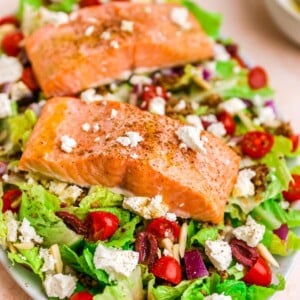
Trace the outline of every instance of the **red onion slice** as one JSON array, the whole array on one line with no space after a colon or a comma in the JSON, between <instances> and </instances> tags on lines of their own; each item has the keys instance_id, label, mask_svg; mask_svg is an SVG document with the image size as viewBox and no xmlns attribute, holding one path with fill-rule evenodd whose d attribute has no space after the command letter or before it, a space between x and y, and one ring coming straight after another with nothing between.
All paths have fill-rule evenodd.
<instances>
[{"instance_id":1,"label":"red onion slice","mask_svg":"<svg viewBox=\"0 0 300 300\"><path fill-rule=\"evenodd\" d=\"M194 249L195 250L189 250L185 252L184 256L184 260L186 275L188 279L194 279L203 277L208 275L208 271L198 250Z\"/></svg>"},{"instance_id":2,"label":"red onion slice","mask_svg":"<svg viewBox=\"0 0 300 300\"><path fill-rule=\"evenodd\" d=\"M278 229L274 230L273 229L274 234L276 234L281 240L286 241L289 231L287 224L282 224Z\"/></svg>"}]
</instances>

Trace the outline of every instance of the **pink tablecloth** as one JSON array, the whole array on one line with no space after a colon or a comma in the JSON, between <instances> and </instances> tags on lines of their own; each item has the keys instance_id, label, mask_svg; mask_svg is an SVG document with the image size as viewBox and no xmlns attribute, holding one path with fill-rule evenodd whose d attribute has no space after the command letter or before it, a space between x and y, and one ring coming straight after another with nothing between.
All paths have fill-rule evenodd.
<instances>
[{"instance_id":1,"label":"pink tablecloth","mask_svg":"<svg viewBox=\"0 0 300 300\"><path fill-rule=\"evenodd\" d=\"M224 13L224 19L223 34L235 38L253 62L265 66L270 76L271 85L277 90L277 100L280 104L280 110L285 117L291 120L295 128L300 132L299 106L300 98L300 90L299 86L300 72L300 49L290 43L274 28L272 23L264 8L262 0L243 1L241 0L201 0L203 6ZM300 286L299 282L300 274L300 254L295 261L287 280L287 286L285 291L277 294L275 299L280 300L286 299L293 300L298 300L300 293ZM8 275L0 266L0 299L13 300L30 300Z\"/></svg>"}]
</instances>

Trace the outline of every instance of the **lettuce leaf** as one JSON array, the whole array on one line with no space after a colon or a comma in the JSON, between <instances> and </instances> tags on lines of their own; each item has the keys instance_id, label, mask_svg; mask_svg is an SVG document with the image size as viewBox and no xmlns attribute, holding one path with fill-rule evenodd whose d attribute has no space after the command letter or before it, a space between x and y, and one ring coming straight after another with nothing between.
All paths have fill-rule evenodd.
<instances>
[{"instance_id":1,"label":"lettuce leaf","mask_svg":"<svg viewBox=\"0 0 300 300\"><path fill-rule=\"evenodd\" d=\"M197 5L194 1L188 0L182 0L181 3L184 6L195 16L201 25L204 31L211 37L215 39L219 38L222 20L222 16L220 14L216 13L209 12L203 9Z\"/></svg>"},{"instance_id":2,"label":"lettuce leaf","mask_svg":"<svg viewBox=\"0 0 300 300\"><path fill-rule=\"evenodd\" d=\"M70 13L71 12L73 7L80 1L78 0L64 0L62 1L61 1L53 3L47 7L49 10L56 11L62 11L68 13Z\"/></svg>"},{"instance_id":3,"label":"lettuce leaf","mask_svg":"<svg viewBox=\"0 0 300 300\"><path fill-rule=\"evenodd\" d=\"M212 226L214 227L206 227L199 230L196 234L191 237L191 244L194 245L200 245L204 246L206 240L215 240L219 237L218 236L219 227Z\"/></svg>"}]
</instances>

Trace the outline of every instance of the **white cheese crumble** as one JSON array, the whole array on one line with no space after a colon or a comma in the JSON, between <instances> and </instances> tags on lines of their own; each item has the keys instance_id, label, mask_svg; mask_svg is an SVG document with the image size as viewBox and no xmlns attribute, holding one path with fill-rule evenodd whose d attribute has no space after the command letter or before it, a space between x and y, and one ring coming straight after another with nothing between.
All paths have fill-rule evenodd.
<instances>
[{"instance_id":1,"label":"white cheese crumble","mask_svg":"<svg viewBox=\"0 0 300 300\"><path fill-rule=\"evenodd\" d=\"M218 122L218 121L215 115L211 114L207 114L209 115L205 115L201 116L201 120L205 122L212 123Z\"/></svg>"},{"instance_id":2,"label":"white cheese crumble","mask_svg":"<svg viewBox=\"0 0 300 300\"><path fill-rule=\"evenodd\" d=\"M98 94L97 94L95 89L91 88L92 89L88 89L82 92L80 95L81 100L82 100L87 103L89 103L101 101L103 100L103 96Z\"/></svg>"},{"instance_id":3,"label":"white cheese crumble","mask_svg":"<svg viewBox=\"0 0 300 300\"><path fill-rule=\"evenodd\" d=\"M212 293L214 294L205 297L204 300L232 300L232 297L230 296L225 295L222 293L223 294Z\"/></svg>"},{"instance_id":4,"label":"white cheese crumble","mask_svg":"<svg viewBox=\"0 0 300 300\"><path fill-rule=\"evenodd\" d=\"M16 242L18 233L19 221L18 221L15 219L13 214L12 211L8 210L3 214L4 220L4 224L6 225L7 231L7 241L10 242Z\"/></svg>"},{"instance_id":5,"label":"white cheese crumble","mask_svg":"<svg viewBox=\"0 0 300 300\"><path fill-rule=\"evenodd\" d=\"M220 44L214 43L213 52L214 52L214 56L215 60L220 61L226 61L230 60L230 56L228 52L226 50L224 46Z\"/></svg>"},{"instance_id":6,"label":"white cheese crumble","mask_svg":"<svg viewBox=\"0 0 300 300\"><path fill-rule=\"evenodd\" d=\"M34 228L34 227L31 226L29 221L25 218L24 218L18 230L19 230L20 236L19 238L22 243L27 243L32 242L41 243L43 242L43 238L37 234Z\"/></svg>"},{"instance_id":7,"label":"white cheese crumble","mask_svg":"<svg viewBox=\"0 0 300 300\"><path fill-rule=\"evenodd\" d=\"M89 132L90 128L91 130L91 125L88 123L84 123L84 125L83 123L81 127L83 131L88 132Z\"/></svg>"},{"instance_id":8,"label":"white cheese crumble","mask_svg":"<svg viewBox=\"0 0 300 300\"><path fill-rule=\"evenodd\" d=\"M71 153L76 146L77 146L77 142L72 138L67 135L63 135L60 140L61 142L61 150L62 150L67 153Z\"/></svg>"},{"instance_id":9,"label":"white cheese crumble","mask_svg":"<svg viewBox=\"0 0 300 300\"><path fill-rule=\"evenodd\" d=\"M20 79L22 75L23 70L23 66L22 65L16 57L7 56L3 54L1 55L0 56L0 85L4 84L5 83L14 82Z\"/></svg>"},{"instance_id":10,"label":"white cheese crumble","mask_svg":"<svg viewBox=\"0 0 300 300\"><path fill-rule=\"evenodd\" d=\"M130 79L130 83L133 85L140 85L138 84L146 85L150 85L152 82L151 78L141 75L132 75Z\"/></svg>"},{"instance_id":11,"label":"white cheese crumble","mask_svg":"<svg viewBox=\"0 0 300 300\"><path fill-rule=\"evenodd\" d=\"M88 27L87 27L84 33L85 36L91 36L93 33L95 29L96 28L92 25Z\"/></svg>"},{"instance_id":12,"label":"white cheese crumble","mask_svg":"<svg viewBox=\"0 0 300 300\"><path fill-rule=\"evenodd\" d=\"M124 31L129 32L133 32L134 28L134 22L126 20L122 20L121 25L121 30Z\"/></svg>"},{"instance_id":13,"label":"white cheese crumble","mask_svg":"<svg viewBox=\"0 0 300 300\"><path fill-rule=\"evenodd\" d=\"M99 244L96 249L94 256L94 264L97 269L101 269L107 272L111 280L118 279L124 277L129 277L132 272L136 267L138 263L139 257L139 253L134 251L128 250L121 250L113 248L107 248L100 244Z\"/></svg>"},{"instance_id":14,"label":"white cheese crumble","mask_svg":"<svg viewBox=\"0 0 300 300\"><path fill-rule=\"evenodd\" d=\"M72 295L76 287L76 285L77 279L73 276L69 275L65 275L61 273L57 273L59 274L51 275L47 275L45 280L43 283L46 293L48 297L58 297L59 299L63 299L68 298Z\"/></svg>"},{"instance_id":15,"label":"white cheese crumble","mask_svg":"<svg viewBox=\"0 0 300 300\"><path fill-rule=\"evenodd\" d=\"M0 119L8 117L12 115L11 102L8 97L8 95L4 93L0 93Z\"/></svg>"},{"instance_id":16,"label":"white cheese crumble","mask_svg":"<svg viewBox=\"0 0 300 300\"><path fill-rule=\"evenodd\" d=\"M186 108L186 104L185 100L181 100L173 107L173 111L178 112L179 112L185 109Z\"/></svg>"},{"instance_id":17,"label":"white cheese crumble","mask_svg":"<svg viewBox=\"0 0 300 300\"><path fill-rule=\"evenodd\" d=\"M276 116L272 108L270 107L258 107L257 112L258 117L254 119L254 123L257 125L265 124L266 125L272 126L272 125L276 119Z\"/></svg>"},{"instance_id":18,"label":"white cheese crumble","mask_svg":"<svg viewBox=\"0 0 300 300\"><path fill-rule=\"evenodd\" d=\"M245 109L246 108L246 104L240 99L238 98L232 98L228 100L219 104L218 108L219 110L223 110L231 114L232 115L234 115L240 111Z\"/></svg>"},{"instance_id":19,"label":"white cheese crumble","mask_svg":"<svg viewBox=\"0 0 300 300\"><path fill-rule=\"evenodd\" d=\"M176 134L181 142L187 147L195 151L202 152L206 153L206 150L204 146L204 141L200 136L201 130L202 129L191 126L181 126L176 132Z\"/></svg>"},{"instance_id":20,"label":"white cheese crumble","mask_svg":"<svg viewBox=\"0 0 300 300\"><path fill-rule=\"evenodd\" d=\"M222 137L226 135L226 130L223 123L221 122L211 123L207 128L207 131L218 137Z\"/></svg>"},{"instance_id":21,"label":"white cheese crumble","mask_svg":"<svg viewBox=\"0 0 300 300\"><path fill-rule=\"evenodd\" d=\"M188 22L189 13L187 9L182 7L176 7L171 10L171 14L170 16L172 21L183 29L187 30L191 28L191 24L192 23Z\"/></svg>"},{"instance_id":22,"label":"white cheese crumble","mask_svg":"<svg viewBox=\"0 0 300 300\"><path fill-rule=\"evenodd\" d=\"M138 132L132 132L130 131L125 133L125 136L118 137L116 140L117 142L126 147L128 146L131 147L136 147L140 142L144 140L140 135Z\"/></svg>"},{"instance_id":23,"label":"white cheese crumble","mask_svg":"<svg viewBox=\"0 0 300 300\"><path fill-rule=\"evenodd\" d=\"M118 114L118 111L116 109L112 109L111 114L111 119L116 118Z\"/></svg>"},{"instance_id":24,"label":"white cheese crumble","mask_svg":"<svg viewBox=\"0 0 300 300\"><path fill-rule=\"evenodd\" d=\"M12 85L10 92L11 99L14 101L17 101L24 98L29 97L33 94L32 93L30 89L21 81L19 81L13 84Z\"/></svg>"},{"instance_id":25,"label":"white cheese crumble","mask_svg":"<svg viewBox=\"0 0 300 300\"><path fill-rule=\"evenodd\" d=\"M204 129L200 118L198 117L200 116L194 115L187 115L186 117L186 121L188 124L200 129L201 130L203 130Z\"/></svg>"},{"instance_id":26,"label":"white cheese crumble","mask_svg":"<svg viewBox=\"0 0 300 300\"><path fill-rule=\"evenodd\" d=\"M237 180L233 189L232 194L235 197L242 197L253 196L255 193L255 187L251 180L256 174L256 172L250 169L243 169L239 171L239 172Z\"/></svg>"},{"instance_id":27,"label":"white cheese crumble","mask_svg":"<svg viewBox=\"0 0 300 300\"><path fill-rule=\"evenodd\" d=\"M110 46L115 49L118 49L119 48L119 44L118 41L114 40L113 39L110 43Z\"/></svg>"},{"instance_id":28,"label":"white cheese crumble","mask_svg":"<svg viewBox=\"0 0 300 300\"><path fill-rule=\"evenodd\" d=\"M163 203L162 195L158 195L152 198L146 197L125 197L123 203L123 208L127 209L141 216L146 219L151 219L158 218L164 216L165 216L169 209L167 205Z\"/></svg>"},{"instance_id":29,"label":"white cheese crumble","mask_svg":"<svg viewBox=\"0 0 300 300\"><path fill-rule=\"evenodd\" d=\"M229 266L232 260L232 254L230 245L225 241L219 240L213 241L209 240L205 242L205 252L208 257L217 270L221 271L225 271Z\"/></svg>"},{"instance_id":30,"label":"white cheese crumble","mask_svg":"<svg viewBox=\"0 0 300 300\"><path fill-rule=\"evenodd\" d=\"M154 114L161 115L165 115L166 107L166 101L161 97L155 97L150 101L149 106L149 111Z\"/></svg>"},{"instance_id":31,"label":"white cheese crumble","mask_svg":"<svg viewBox=\"0 0 300 300\"><path fill-rule=\"evenodd\" d=\"M241 263L236 263L235 266L236 269L241 272L245 270L245 269L244 265L240 264Z\"/></svg>"},{"instance_id":32,"label":"white cheese crumble","mask_svg":"<svg viewBox=\"0 0 300 300\"><path fill-rule=\"evenodd\" d=\"M53 193L58 196L60 200L64 202L69 200L73 202L77 200L80 195L82 194L83 190L79 187L75 185L72 185L68 186L68 184L63 182L51 181L50 180L49 186L49 190L52 194Z\"/></svg>"},{"instance_id":33,"label":"white cheese crumble","mask_svg":"<svg viewBox=\"0 0 300 300\"><path fill-rule=\"evenodd\" d=\"M43 266L41 267L41 271L44 272L53 272L55 269L55 265L57 261L54 257L49 251L49 249L41 248L40 248L39 252L39 256L42 260L43 258Z\"/></svg>"},{"instance_id":34,"label":"white cheese crumble","mask_svg":"<svg viewBox=\"0 0 300 300\"><path fill-rule=\"evenodd\" d=\"M100 37L102 40L109 40L111 37L111 35L109 31L106 31L102 32L102 33Z\"/></svg>"},{"instance_id":35,"label":"white cheese crumble","mask_svg":"<svg viewBox=\"0 0 300 300\"><path fill-rule=\"evenodd\" d=\"M174 222L178 219L177 218L176 214L168 212L167 212L165 216L166 219L172 222Z\"/></svg>"},{"instance_id":36,"label":"white cheese crumble","mask_svg":"<svg viewBox=\"0 0 300 300\"><path fill-rule=\"evenodd\" d=\"M264 235L265 231L265 226L257 223L249 214L245 225L235 228L232 232L235 237L240 240L242 240L246 242L248 246L252 247L256 247L262 239Z\"/></svg>"}]
</instances>

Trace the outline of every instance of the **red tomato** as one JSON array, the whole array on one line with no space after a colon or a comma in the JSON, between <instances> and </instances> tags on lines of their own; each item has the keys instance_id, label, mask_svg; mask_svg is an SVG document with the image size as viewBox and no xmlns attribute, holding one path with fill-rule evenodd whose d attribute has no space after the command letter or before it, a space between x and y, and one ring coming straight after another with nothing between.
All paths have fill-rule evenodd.
<instances>
[{"instance_id":1,"label":"red tomato","mask_svg":"<svg viewBox=\"0 0 300 300\"><path fill-rule=\"evenodd\" d=\"M142 102L140 106L143 109L147 109L150 101L154 98L156 97L160 97L165 99L166 101L167 97L168 99L166 90L163 87L159 86L152 85L148 85L144 87L142 95Z\"/></svg>"},{"instance_id":2,"label":"red tomato","mask_svg":"<svg viewBox=\"0 0 300 300\"><path fill-rule=\"evenodd\" d=\"M82 7L93 6L97 5L101 5L101 4L100 0L80 0L79 4L81 8Z\"/></svg>"},{"instance_id":3,"label":"red tomato","mask_svg":"<svg viewBox=\"0 0 300 300\"><path fill-rule=\"evenodd\" d=\"M95 211L97 212L90 212L88 216L86 221L87 227L89 231L89 238L95 241L100 240L105 240L112 236L116 231L119 225L119 219L113 214L109 212Z\"/></svg>"},{"instance_id":4,"label":"red tomato","mask_svg":"<svg viewBox=\"0 0 300 300\"><path fill-rule=\"evenodd\" d=\"M20 47L20 43L24 38L23 34L19 31L14 31L16 32L9 33L5 35L2 41L2 48L5 53L10 56L17 56L19 53L21 49Z\"/></svg>"},{"instance_id":5,"label":"red tomato","mask_svg":"<svg viewBox=\"0 0 300 300\"><path fill-rule=\"evenodd\" d=\"M16 26L17 28L19 25L19 20L14 16L5 16L1 18L0 19L0 26L6 24L12 24Z\"/></svg>"},{"instance_id":6,"label":"red tomato","mask_svg":"<svg viewBox=\"0 0 300 300\"><path fill-rule=\"evenodd\" d=\"M17 207L13 207L11 206L15 200L16 201L22 194L22 192L18 189L13 189L5 191L2 197L3 203L2 212L4 212L8 210L10 210L14 212L17 212L18 210L18 205Z\"/></svg>"},{"instance_id":7,"label":"red tomato","mask_svg":"<svg viewBox=\"0 0 300 300\"><path fill-rule=\"evenodd\" d=\"M70 300L93 300L93 295L88 292L84 291L79 291L81 292L78 292L74 294L70 297Z\"/></svg>"},{"instance_id":8,"label":"red tomato","mask_svg":"<svg viewBox=\"0 0 300 300\"><path fill-rule=\"evenodd\" d=\"M289 183L289 187L288 191L283 191L283 195L286 201L293 202L299 200L300 200L300 175L294 174L292 176L293 180Z\"/></svg>"},{"instance_id":9,"label":"red tomato","mask_svg":"<svg viewBox=\"0 0 300 300\"><path fill-rule=\"evenodd\" d=\"M217 117L218 121L222 122L224 126L227 133L227 134L232 135L234 133L236 124L235 123L234 119L228 112L224 111L220 113L219 113Z\"/></svg>"},{"instance_id":10,"label":"red tomato","mask_svg":"<svg viewBox=\"0 0 300 300\"><path fill-rule=\"evenodd\" d=\"M178 262L175 258L168 256L163 256L157 260L156 261L151 269L151 272L157 277L169 282L173 284L177 284L181 282L182 278L182 271L180 266Z\"/></svg>"},{"instance_id":11,"label":"red tomato","mask_svg":"<svg viewBox=\"0 0 300 300\"><path fill-rule=\"evenodd\" d=\"M258 159L261 158L267 154L271 149L274 143L274 138L271 134L263 132L257 131L253 131L245 134L242 141L242 150L244 154L254 159Z\"/></svg>"},{"instance_id":12,"label":"red tomato","mask_svg":"<svg viewBox=\"0 0 300 300\"><path fill-rule=\"evenodd\" d=\"M166 218L162 217L153 220L149 223L146 229L146 231L151 233L155 235L157 239L169 238L173 241L177 240L179 236L180 231L180 227L179 226L176 222L167 220Z\"/></svg>"},{"instance_id":13,"label":"red tomato","mask_svg":"<svg viewBox=\"0 0 300 300\"><path fill-rule=\"evenodd\" d=\"M294 152L298 149L299 143L299 135L292 135L289 137L292 142L292 152Z\"/></svg>"},{"instance_id":14,"label":"red tomato","mask_svg":"<svg viewBox=\"0 0 300 300\"><path fill-rule=\"evenodd\" d=\"M24 68L21 79L23 82L31 91L35 91L39 89L39 86L36 80L35 76L31 67L27 67L25 68Z\"/></svg>"},{"instance_id":15,"label":"red tomato","mask_svg":"<svg viewBox=\"0 0 300 300\"><path fill-rule=\"evenodd\" d=\"M261 67L258 66L251 69L248 74L248 80L249 86L253 89L259 89L265 87L267 83L268 79L267 80L267 75L265 71L262 67Z\"/></svg>"},{"instance_id":16,"label":"red tomato","mask_svg":"<svg viewBox=\"0 0 300 300\"><path fill-rule=\"evenodd\" d=\"M272 278L272 273L270 268L266 262L263 258L259 257L254 265L248 271L245 275L243 279L243 281L249 284L253 284L261 286L268 286L271 284Z\"/></svg>"}]
</instances>

